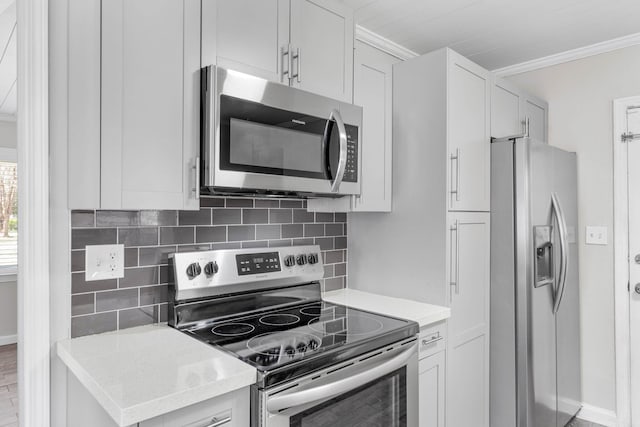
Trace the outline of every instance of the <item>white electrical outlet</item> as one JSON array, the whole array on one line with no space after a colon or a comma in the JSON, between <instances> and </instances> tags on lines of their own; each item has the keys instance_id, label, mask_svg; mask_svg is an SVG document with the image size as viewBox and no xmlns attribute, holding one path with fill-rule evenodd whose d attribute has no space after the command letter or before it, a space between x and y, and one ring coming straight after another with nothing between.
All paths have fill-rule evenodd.
<instances>
[{"instance_id":1,"label":"white electrical outlet","mask_svg":"<svg viewBox=\"0 0 640 427\"><path fill-rule=\"evenodd\" d=\"M607 245L608 241L607 236L607 227L603 226L586 226L586 236L585 243L592 245Z\"/></svg>"},{"instance_id":2,"label":"white electrical outlet","mask_svg":"<svg viewBox=\"0 0 640 427\"><path fill-rule=\"evenodd\" d=\"M87 245L85 253L85 280L90 281L120 278L124 277L124 245Z\"/></svg>"}]
</instances>

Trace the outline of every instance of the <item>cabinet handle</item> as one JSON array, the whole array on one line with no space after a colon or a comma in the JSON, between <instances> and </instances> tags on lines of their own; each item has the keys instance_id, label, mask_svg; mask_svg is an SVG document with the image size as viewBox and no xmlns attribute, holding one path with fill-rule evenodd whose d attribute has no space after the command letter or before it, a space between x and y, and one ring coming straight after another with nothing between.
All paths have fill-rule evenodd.
<instances>
[{"instance_id":1,"label":"cabinet handle","mask_svg":"<svg viewBox=\"0 0 640 427\"><path fill-rule=\"evenodd\" d=\"M293 62L295 59L296 63L296 70L295 74L291 74L291 79L296 79L299 84L301 81L301 57L300 48L296 48L294 53L291 54L291 67L293 70Z\"/></svg>"},{"instance_id":2,"label":"cabinet handle","mask_svg":"<svg viewBox=\"0 0 640 427\"><path fill-rule=\"evenodd\" d=\"M290 60L290 55L289 46L286 46L281 48L281 57L282 81L284 82L286 76L287 81L291 79L290 74L291 65ZM285 66L286 64L286 68L285 70Z\"/></svg>"},{"instance_id":3,"label":"cabinet handle","mask_svg":"<svg viewBox=\"0 0 640 427\"><path fill-rule=\"evenodd\" d=\"M459 224L457 220L456 220L455 224L450 227L451 245L453 245L454 241L452 237L455 231L456 236L455 243L455 265L451 259L450 261L450 286L455 286L455 293L459 295ZM455 271L455 280L453 280L453 274Z\"/></svg>"},{"instance_id":4,"label":"cabinet handle","mask_svg":"<svg viewBox=\"0 0 640 427\"><path fill-rule=\"evenodd\" d=\"M230 422L231 422L232 418L231 415L230 415L223 418L213 417L207 425L203 426L204 427L218 427L226 424Z\"/></svg>"},{"instance_id":5,"label":"cabinet handle","mask_svg":"<svg viewBox=\"0 0 640 427\"><path fill-rule=\"evenodd\" d=\"M195 185L192 189L195 199L198 200L200 199L200 157L196 157L195 164L192 168L194 171L194 181Z\"/></svg>"},{"instance_id":6,"label":"cabinet handle","mask_svg":"<svg viewBox=\"0 0 640 427\"><path fill-rule=\"evenodd\" d=\"M438 334L433 336L429 339L423 339L422 341L422 345L425 346L442 340L445 337L443 337Z\"/></svg>"},{"instance_id":7,"label":"cabinet handle","mask_svg":"<svg viewBox=\"0 0 640 427\"><path fill-rule=\"evenodd\" d=\"M455 194L455 200L459 202L460 186L460 150L458 147L455 154L450 154L451 165L452 168L454 160L456 164L456 175L455 173L456 180L455 191L453 188L453 184L451 184L452 189L450 191L451 195Z\"/></svg>"},{"instance_id":8,"label":"cabinet handle","mask_svg":"<svg viewBox=\"0 0 640 427\"><path fill-rule=\"evenodd\" d=\"M523 136L528 138L529 136L530 138L530 121L529 117L524 117L526 118L522 121L523 129Z\"/></svg>"}]
</instances>

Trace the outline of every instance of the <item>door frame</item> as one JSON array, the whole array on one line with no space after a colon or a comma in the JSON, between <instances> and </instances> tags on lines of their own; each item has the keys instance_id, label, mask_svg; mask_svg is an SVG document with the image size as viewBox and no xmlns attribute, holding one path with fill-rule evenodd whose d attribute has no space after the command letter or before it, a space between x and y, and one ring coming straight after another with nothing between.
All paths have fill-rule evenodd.
<instances>
[{"instance_id":1,"label":"door frame","mask_svg":"<svg viewBox=\"0 0 640 427\"><path fill-rule=\"evenodd\" d=\"M613 150L614 192L614 289L615 307L616 409L618 426L631 426L631 397L630 368L631 364L630 343L630 331L629 318L630 314L629 295L629 272L628 268L629 256L627 175L627 152L621 137L626 129L623 118L628 106L635 105L640 105L640 96L628 97L613 100Z\"/></svg>"},{"instance_id":2,"label":"door frame","mask_svg":"<svg viewBox=\"0 0 640 427\"><path fill-rule=\"evenodd\" d=\"M17 83L18 107L17 113L19 209L18 214L20 229L18 240L18 370L19 421L21 426L37 426L48 427L50 423L50 348L49 253L49 123L48 24L49 0L18 0L17 5L17 29L18 33L17 60L18 78Z\"/></svg>"}]
</instances>

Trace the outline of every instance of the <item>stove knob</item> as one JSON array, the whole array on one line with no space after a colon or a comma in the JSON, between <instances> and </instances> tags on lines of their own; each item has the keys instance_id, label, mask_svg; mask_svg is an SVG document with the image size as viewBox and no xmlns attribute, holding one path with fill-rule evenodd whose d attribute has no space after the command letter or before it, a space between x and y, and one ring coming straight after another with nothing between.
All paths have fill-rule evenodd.
<instances>
[{"instance_id":1,"label":"stove knob","mask_svg":"<svg viewBox=\"0 0 640 427\"><path fill-rule=\"evenodd\" d=\"M287 267L291 267L295 265L296 261L294 256L292 255L290 255L286 257L284 261L284 265Z\"/></svg>"},{"instance_id":2,"label":"stove knob","mask_svg":"<svg viewBox=\"0 0 640 427\"><path fill-rule=\"evenodd\" d=\"M217 262L213 261L207 263L204 268L205 276L210 277L216 274L219 270L219 268Z\"/></svg>"},{"instance_id":3,"label":"stove knob","mask_svg":"<svg viewBox=\"0 0 640 427\"><path fill-rule=\"evenodd\" d=\"M312 265L317 263L318 261L318 256L316 253L312 253L307 256L308 262L308 263Z\"/></svg>"},{"instance_id":4,"label":"stove knob","mask_svg":"<svg viewBox=\"0 0 640 427\"><path fill-rule=\"evenodd\" d=\"M285 349L285 353L288 357L292 358L295 356L296 350L291 346L287 346Z\"/></svg>"},{"instance_id":5,"label":"stove knob","mask_svg":"<svg viewBox=\"0 0 640 427\"><path fill-rule=\"evenodd\" d=\"M186 273L189 279L191 280L200 275L201 271L201 268L198 262L190 264L187 268Z\"/></svg>"},{"instance_id":6,"label":"stove knob","mask_svg":"<svg viewBox=\"0 0 640 427\"><path fill-rule=\"evenodd\" d=\"M308 346L309 349L314 350L319 347L318 346L319 342L313 339L309 341Z\"/></svg>"},{"instance_id":7,"label":"stove knob","mask_svg":"<svg viewBox=\"0 0 640 427\"><path fill-rule=\"evenodd\" d=\"M307 262L307 256L303 254L302 255L298 255L296 259L296 263L301 266L306 264Z\"/></svg>"},{"instance_id":8,"label":"stove knob","mask_svg":"<svg viewBox=\"0 0 640 427\"><path fill-rule=\"evenodd\" d=\"M305 343L301 342L296 346L296 348L299 353L303 353L306 352L307 348L307 345Z\"/></svg>"}]
</instances>

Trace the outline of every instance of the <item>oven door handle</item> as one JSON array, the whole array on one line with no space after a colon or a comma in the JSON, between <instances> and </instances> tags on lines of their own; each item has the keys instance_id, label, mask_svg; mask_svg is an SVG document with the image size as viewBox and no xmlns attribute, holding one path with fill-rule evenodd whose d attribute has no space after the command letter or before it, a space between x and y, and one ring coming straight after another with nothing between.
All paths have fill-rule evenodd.
<instances>
[{"instance_id":1,"label":"oven door handle","mask_svg":"<svg viewBox=\"0 0 640 427\"><path fill-rule=\"evenodd\" d=\"M407 364L408 361L417 354L417 344L413 343L407 350L380 364L374 366L358 374L316 387L305 390L268 398L266 404L268 412L275 414L284 409L296 407L323 400L329 399L359 387L396 370Z\"/></svg>"}]
</instances>

